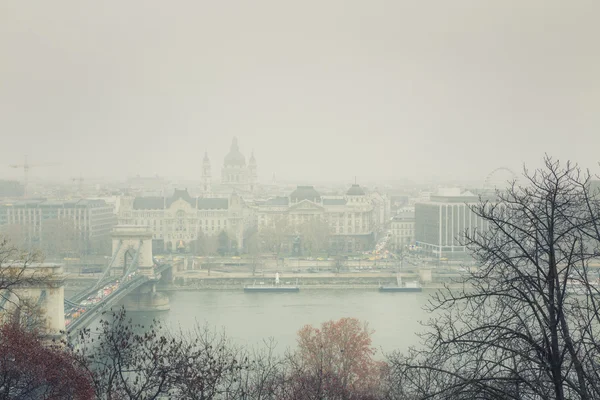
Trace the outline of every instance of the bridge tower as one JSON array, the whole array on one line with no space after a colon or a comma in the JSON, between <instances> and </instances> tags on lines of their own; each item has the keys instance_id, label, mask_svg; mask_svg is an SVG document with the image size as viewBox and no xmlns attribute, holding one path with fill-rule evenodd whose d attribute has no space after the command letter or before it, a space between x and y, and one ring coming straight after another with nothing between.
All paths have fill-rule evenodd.
<instances>
[{"instance_id":1,"label":"bridge tower","mask_svg":"<svg viewBox=\"0 0 600 400\"><path fill-rule=\"evenodd\" d=\"M144 226L126 225L119 225L114 228L112 232L112 242L113 260L111 273L114 275L122 275L131 267L133 263L137 263L137 268L138 272L152 277L153 273L152 232L149 227Z\"/></svg>"},{"instance_id":2,"label":"bridge tower","mask_svg":"<svg viewBox=\"0 0 600 400\"><path fill-rule=\"evenodd\" d=\"M168 295L156 291L156 285L161 277L155 273L152 249L152 232L149 227L128 225L121 225L114 228L112 234L113 251L112 274L122 276L125 280L127 275L133 272L147 276L149 281L125 297L124 306L129 311L157 311L170 309Z\"/></svg>"},{"instance_id":3,"label":"bridge tower","mask_svg":"<svg viewBox=\"0 0 600 400\"><path fill-rule=\"evenodd\" d=\"M23 264L11 264L0 267L13 270L15 274L21 274L25 280L33 279L34 281L14 288L12 292L4 292L0 298L0 319L4 318L21 306L29 307L33 306L35 312L39 312L44 326L38 326L45 338L61 338L65 328L64 315L64 285L65 277L62 264L46 263L36 263L27 265L24 269ZM32 323L34 318L26 317L28 321L21 321L27 324Z\"/></svg>"}]
</instances>

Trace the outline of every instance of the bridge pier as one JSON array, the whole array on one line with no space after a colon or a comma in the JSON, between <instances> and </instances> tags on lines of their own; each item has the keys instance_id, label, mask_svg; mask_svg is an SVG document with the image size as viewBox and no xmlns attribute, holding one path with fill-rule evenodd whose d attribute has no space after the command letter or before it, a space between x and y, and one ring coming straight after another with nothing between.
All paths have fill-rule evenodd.
<instances>
[{"instance_id":1,"label":"bridge pier","mask_svg":"<svg viewBox=\"0 0 600 400\"><path fill-rule=\"evenodd\" d=\"M61 339L65 328L64 315L64 285L65 277L62 264L46 263L36 263L25 266L21 263L16 263L0 266L6 269L5 273L9 276L21 275L25 279L34 279L33 283L18 285L12 288L12 292L4 292L0 300L0 321L6 321L6 318L21 314L24 319L19 322L39 329L41 336L47 339ZM22 306L24 313L20 313Z\"/></svg>"},{"instance_id":2,"label":"bridge pier","mask_svg":"<svg viewBox=\"0 0 600 400\"><path fill-rule=\"evenodd\" d=\"M134 264L136 275L146 275L150 280L125 297L122 302L126 310L134 312L139 311L144 312L169 310L170 306L168 296L163 293L156 292L156 285L159 277L155 275L152 248L152 232L149 227L137 226L120 225L115 227L112 234L113 240L113 256L115 260L113 267L118 274L128 273L125 271L131 271L131 265Z\"/></svg>"},{"instance_id":3,"label":"bridge pier","mask_svg":"<svg viewBox=\"0 0 600 400\"><path fill-rule=\"evenodd\" d=\"M164 293L156 291L156 282L151 282L142 286L135 291L128 295L123 300L123 304L126 310L132 312L143 312L162 311L166 311L170 309L170 304L168 295Z\"/></svg>"}]
</instances>

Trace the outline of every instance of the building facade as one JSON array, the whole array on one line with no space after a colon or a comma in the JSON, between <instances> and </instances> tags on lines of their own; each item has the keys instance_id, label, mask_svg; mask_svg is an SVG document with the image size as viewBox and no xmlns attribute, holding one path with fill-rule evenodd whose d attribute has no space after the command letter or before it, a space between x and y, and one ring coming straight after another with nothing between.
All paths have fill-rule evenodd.
<instances>
[{"instance_id":1,"label":"building facade","mask_svg":"<svg viewBox=\"0 0 600 400\"><path fill-rule=\"evenodd\" d=\"M391 220L391 239L390 243L393 250L400 251L415 243L415 217L414 212L403 212L395 215Z\"/></svg>"},{"instance_id":2,"label":"building facade","mask_svg":"<svg viewBox=\"0 0 600 400\"><path fill-rule=\"evenodd\" d=\"M117 221L113 206L102 200L84 199L61 201L37 199L0 203L0 226L18 226L23 228L25 236L30 243L41 243L43 236L44 228L49 226L49 221L59 221L68 225L83 240L86 245L92 245L96 242L110 239L110 234Z\"/></svg>"},{"instance_id":3,"label":"building facade","mask_svg":"<svg viewBox=\"0 0 600 400\"><path fill-rule=\"evenodd\" d=\"M25 193L25 189L23 185L16 181L0 180L0 198L18 198L23 197Z\"/></svg>"},{"instance_id":4,"label":"building facade","mask_svg":"<svg viewBox=\"0 0 600 400\"><path fill-rule=\"evenodd\" d=\"M415 204L415 237L416 245L424 252L439 258L463 258L467 256L467 251L462 241L466 232L485 231L489 228L489 224L471 211L470 207L479 203L479 198L470 192L461 193L459 189L445 189L431 196L429 201Z\"/></svg>"},{"instance_id":5,"label":"building facade","mask_svg":"<svg viewBox=\"0 0 600 400\"><path fill-rule=\"evenodd\" d=\"M148 226L153 232L153 246L156 251L190 251L190 244L202 236L216 236L224 231L240 250L244 244L244 232L251 227L254 221L253 215L239 195L233 194L226 198L191 197L187 190L176 190L171 197L124 197L121 201L119 216L119 224L127 225Z\"/></svg>"},{"instance_id":6,"label":"building facade","mask_svg":"<svg viewBox=\"0 0 600 400\"><path fill-rule=\"evenodd\" d=\"M252 193L256 191L258 182L257 173L257 162L252 152L247 164L246 158L240 151L237 138L234 137L231 144L229 153L225 156L221 172L221 179L220 183L212 182L211 165L208 155L205 153L202 165L201 188L205 197L210 195L219 194L241 193L246 194Z\"/></svg>"},{"instance_id":7,"label":"building facade","mask_svg":"<svg viewBox=\"0 0 600 400\"><path fill-rule=\"evenodd\" d=\"M322 195L312 186L299 186L288 196L275 197L263 202L257 203L256 209L258 232L263 232L273 229L278 223L285 226L288 239L285 246L289 249L293 240L302 240L302 227L309 223L319 224L325 227L329 250L335 253L349 253L368 250L372 247L379 224L381 210L373 196L369 195L358 185L352 185L344 196L327 197Z\"/></svg>"}]
</instances>

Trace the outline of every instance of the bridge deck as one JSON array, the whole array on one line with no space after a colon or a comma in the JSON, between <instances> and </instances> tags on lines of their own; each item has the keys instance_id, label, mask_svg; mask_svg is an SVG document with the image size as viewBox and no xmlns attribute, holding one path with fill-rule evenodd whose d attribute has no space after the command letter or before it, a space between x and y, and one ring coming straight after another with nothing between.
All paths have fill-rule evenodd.
<instances>
[{"instance_id":1,"label":"bridge deck","mask_svg":"<svg viewBox=\"0 0 600 400\"><path fill-rule=\"evenodd\" d=\"M154 268L154 277L151 278L145 275L138 275L128 280L127 278L121 282L116 290L105 296L99 302L89 305L81 305L82 301L95 294L97 290L107 284L115 282L119 279L114 277L105 280L105 284L102 286L96 285L79 293L68 300L67 305L77 304L83 311L78 317L73 319L66 327L67 332L70 335L89 325L92 321L113 305L122 299L130 293L141 286L145 283L151 281L158 281L162 273L172 266L169 264L164 264ZM71 314L76 307L70 307L65 312L65 320L67 320L67 314Z\"/></svg>"}]
</instances>

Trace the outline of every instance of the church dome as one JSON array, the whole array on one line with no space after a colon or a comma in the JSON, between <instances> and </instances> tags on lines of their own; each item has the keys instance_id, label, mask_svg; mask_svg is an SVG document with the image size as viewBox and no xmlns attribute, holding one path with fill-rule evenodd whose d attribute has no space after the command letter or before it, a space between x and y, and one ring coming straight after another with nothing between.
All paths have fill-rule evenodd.
<instances>
[{"instance_id":1,"label":"church dome","mask_svg":"<svg viewBox=\"0 0 600 400\"><path fill-rule=\"evenodd\" d=\"M361 196L365 195L365 193L363 189L358 185L357 184L353 184L348 190L346 194L346 195L353 196Z\"/></svg>"},{"instance_id":2,"label":"church dome","mask_svg":"<svg viewBox=\"0 0 600 400\"><path fill-rule=\"evenodd\" d=\"M225 166L242 166L242 167L246 165L245 157L239 150L237 139L234 137L230 148L230 152L225 156L224 163Z\"/></svg>"},{"instance_id":3,"label":"church dome","mask_svg":"<svg viewBox=\"0 0 600 400\"><path fill-rule=\"evenodd\" d=\"M321 201L320 195L318 191L312 186L297 186L296 190L293 191L290 196L292 202L298 202L304 200L309 200L317 203Z\"/></svg>"}]
</instances>

